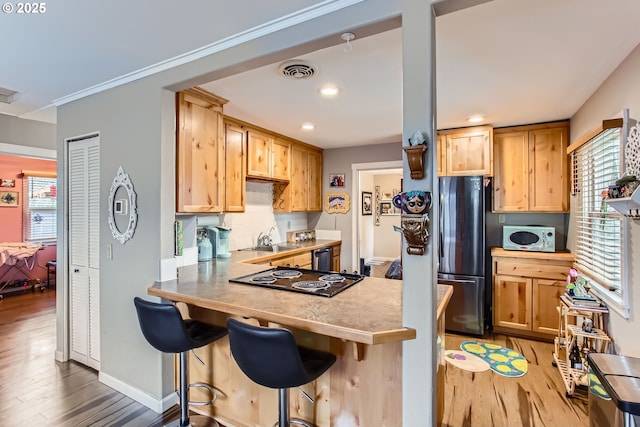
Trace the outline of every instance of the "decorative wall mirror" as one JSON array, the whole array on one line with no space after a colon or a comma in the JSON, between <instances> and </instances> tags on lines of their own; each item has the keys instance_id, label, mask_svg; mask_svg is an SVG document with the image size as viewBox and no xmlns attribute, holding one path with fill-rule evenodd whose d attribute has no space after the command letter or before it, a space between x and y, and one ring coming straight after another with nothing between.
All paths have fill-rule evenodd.
<instances>
[{"instance_id":1,"label":"decorative wall mirror","mask_svg":"<svg viewBox=\"0 0 640 427\"><path fill-rule=\"evenodd\" d=\"M131 239L135 231L137 224L137 211L136 194L129 176L119 166L117 174L112 183L110 190L108 205L108 221L113 237L122 244Z\"/></svg>"}]
</instances>

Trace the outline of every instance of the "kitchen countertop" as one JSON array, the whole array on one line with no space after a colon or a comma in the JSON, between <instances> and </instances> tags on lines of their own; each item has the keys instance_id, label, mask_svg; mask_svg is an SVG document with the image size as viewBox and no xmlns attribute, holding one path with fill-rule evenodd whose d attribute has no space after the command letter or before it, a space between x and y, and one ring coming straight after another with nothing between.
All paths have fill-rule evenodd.
<instances>
[{"instance_id":1,"label":"kitchen countertop","mask_svg":"<svg viewBox=\"0 0 640 427\"><path fill-rule=\"evenodd\" d=\"M255 251L232 251L232 257L179 268L177 280L157 282L148 290L148 294L232 315L239 315L277 323L328 336L365 344L377 344L414 339L417 333L414 329L404 327L402 323L402 281L369 277L330 298L229 282L229 279L265 270L266 266L247 263L256 259L272 257L274 253ZM438 284L438 314L442 314L451 294L451 289ZM294 254L325 246L335 241L316 241L294 250L279 252L283 254ZM250 259L250 254L258 256Z\"/></svg>"},{"instance_id":2,"label":"kitchen countertop","mask_svg":"<svg viewBox=\"0 0 640 427\"><path fill-rule=\"evenodd\" d=\"M545 260L552 260L575 261L575 255L568 251L544 252L523 251L511 250L507 250L497 247L493 247L491 250L491 255L494 256L518 258Z\"/></svg>"},{"instance_id":3,"label":"kitchen countertop","mask_svg":"<svg viewBox=\"0 0 640 427\"><path fill-rule=\"evenodd\" d=\"M284 242L276 245L295 246L295 249L284 250L275 252L271 251L245 250L237 250L231 251L232 256L231 259L232 262L254 263L260 263L281 256L293 256L304 253L327 246L334 246L342 244L340 240L327 240L318 239L314 240L306 241L296 243ZM218 263L222 260L218 258L213 261Z\"/></svg>"}]
</instances>

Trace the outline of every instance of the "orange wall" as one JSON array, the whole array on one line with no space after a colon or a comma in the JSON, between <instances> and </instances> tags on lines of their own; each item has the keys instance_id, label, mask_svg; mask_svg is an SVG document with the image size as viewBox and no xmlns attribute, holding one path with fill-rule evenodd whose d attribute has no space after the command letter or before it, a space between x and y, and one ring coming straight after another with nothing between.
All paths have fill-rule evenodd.
<instances>
[{"instance_id":1,"label":"orange wall","mask_svg":"<svg viewBox=\"0 0 640 427\"><path fill-rule=\"evenodd\" d=\"M0 191L14 191L19 193L19 205L16 207L0 207L0 242L22 242L22 203L23 199L22 188L22 179L20 176L22 170L30 170L50 172L56 172L56 161L50 160L35 159L23 157L0 154L0 179L15 179L15 187L11 188L5 187L0 187ZM42 279L46 279L46 263L56 257L56 245L51 245L38 252L35 258L36 264L30 273L36 277ZM20 279L26 277L15 269L4 277L9 268L3 265L0 269L0 282L7 280ZM31 266L31 258L28 265Z\"/></svg>"}]
</instances>

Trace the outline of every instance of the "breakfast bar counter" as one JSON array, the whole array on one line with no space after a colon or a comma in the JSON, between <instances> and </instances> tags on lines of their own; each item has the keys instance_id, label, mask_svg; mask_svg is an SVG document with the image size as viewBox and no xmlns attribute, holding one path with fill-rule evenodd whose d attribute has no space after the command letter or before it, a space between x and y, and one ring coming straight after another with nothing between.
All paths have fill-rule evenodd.
<instances>
[{"instance_id":1,"label":"breakfast bar counter","mask_svg":"<svg viewBox=\"0 0 640 427\"><path fill-rule=\"evenodd\" d=\"M415 338L415 330L402 326L401 293L402 282L388 279L368 278L330 298L235 283L230 283L228 279L265 270L267 266L219 261L180 268L180 277L176 280L155 283L149 290L149 294L226 314L255 318L261 321L278 323L306 331L364 344L377 344Z\"/></svg>"},{"instance_id":2,"label":"breakfast bar counter","mask_svg":"<svg viewBox=\"0 0 640 427\"><path fill-rule=\"evenodd\" d=\"M417 331L402 324L402 281L367 277L330 298L258 286L229 282L230 279L267 270L270 266L249 264L233 258L179 268L179 279L155 283L147 292L178 303L185 316L224 326L227 317L234 317L250 323L273 327L286 327L292 331L300 345L331 352L337 356L337 362L315 382L303 386L304 391L316 399L313 405L294 389L290 397L290 416L310 421L319 427L341 424L360 426L384 425L400 427L402 407L402 341L414 339ZM220 391L218 399L213 406L195 407L191 409L215 418L223 424L233 426L272 426L277 418L277 391L256 385L242 373L231 356L226 337L196 351L198 357L204 361L204 367L190 355L190 382L202 381L213 385ZM451 294L450 287L438 285L438 317L444 319L443 313ZM191 400L206 400L206 396L196 387L192 392Z\"/></svg>"}]
</instances>

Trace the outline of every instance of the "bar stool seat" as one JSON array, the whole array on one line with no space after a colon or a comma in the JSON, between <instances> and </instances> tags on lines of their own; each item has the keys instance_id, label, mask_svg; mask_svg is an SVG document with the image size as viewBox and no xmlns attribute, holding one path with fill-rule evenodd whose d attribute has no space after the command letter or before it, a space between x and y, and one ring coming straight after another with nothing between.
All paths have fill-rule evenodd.
<instances>
[{"instance_id":1,"label":"bar stool seat","mask_svg":"<svg viewBox=\"0 0 640 427\"><path fill-rule=\"evenodd\" d=\"M289 419L289 388L301 386L317 379L335 363L337 357L331 353L306 348L298 346L292 333L286 329L255 326L229 318L227 322L231 352L241 370L253 381L263 386L279 390L279 420L275 425L282 427L289 427L290 423L306 425L312 425L305 421L297 419Z\"/></svg>"},{"instance_id":2,"label":"bar stool seat","mask_svg":"<svg viewBox=\"0 0 640 427\"><path fill-rule=\"evenodd\" d=\"M188 395L189 387L205 387L211 391L213 397L210 402L190 402L194 404L212 404L216 397L215 390L210 386L200 383L188 384L188 351L207 345L227 335L227 328L212 325L192 319L183 319L178 309L175 305L147 301L139 297L135 297L134 301L142 333L151 346L164 353L179 353L180 365L180 384L179 391L181 415L177 425L183 427L193 425L194 419L198 419L197 425L219 426L217 422L208 417L195 416L190 419L188 411L189 400Z\"/></svg>"}]
</instances>

